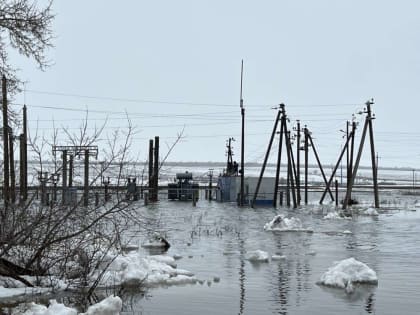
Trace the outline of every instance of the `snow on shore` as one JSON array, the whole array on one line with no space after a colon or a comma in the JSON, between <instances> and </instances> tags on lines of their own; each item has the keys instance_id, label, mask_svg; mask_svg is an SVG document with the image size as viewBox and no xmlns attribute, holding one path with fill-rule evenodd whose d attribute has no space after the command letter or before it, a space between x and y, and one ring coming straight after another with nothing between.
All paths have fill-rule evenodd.
<instances>
[{"instance_id":1,"label":"snow on shore","mask_svg":"<svg viewBox=\"0 0 420 315\"><path fill-rule=\"evenodd\" d=\"M352 293L354 290L353 284L357 283L364 284L378 284L378 279L375 271L362 262L358 261L354 258L349 258L344 260L337 262L325 272L317 283L321 285L329 286L333 287L342 288L348 293Z\"/></svg>"},{"instance_id":2,"label":"snow on shore","mask_svg":"<svg viewBox=\"0 0 420 315\"><path fill-rule=\"evenodd\" d=\"M11 314L36 315L76 315L78 314L77 310L66 306L64 304L58 303L54 300L50 300L50 304L48 307L44 305L37 304L33 302L17 308ZM96 304L90 306L86 313L78 313L81 315L119 315L122 308L122 301L119 297L115 296L109 296L109 297Z\"/></svg>"},{"instance_id":3,"label":"snow on shore","mask_svg":"<svg viewBox=\"0 0 420 315\"><path fill-rule=\"evenodd\" d=\"M299 218L291 217L290 219L285 217L282 215L276 215L270 222L265 224L264 226L264 230L269 231L295 231L312 232L312 230L303 227L301 222Z\"/></svg>"}]
</instances>

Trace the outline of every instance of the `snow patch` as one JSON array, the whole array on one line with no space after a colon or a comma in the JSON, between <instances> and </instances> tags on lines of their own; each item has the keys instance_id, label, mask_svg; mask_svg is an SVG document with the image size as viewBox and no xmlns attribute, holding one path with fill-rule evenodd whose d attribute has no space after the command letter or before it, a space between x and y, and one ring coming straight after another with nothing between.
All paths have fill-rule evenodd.
<instances>
[{"instance_id":1,"label":"snow patch","mask_svg":"<svg viewBox=\"0 0 420 315\"><path fill-rule=\"evenodd\" d=\"M357 283L364 284L378 284L378 279L375 271L362 262L358 261L354 258L349 258L344 260L337 262L325 272L317 283L323 285L345 289L346 293L351 293L355 290L353 284Z\"/></svg>"},{"instance_id":2,"label":"snow patch","mask_svg":"<svg viewBox=\"0 0 420 315\"><path fill-rule=\"evenodd\" d=\"M86 313L82 313L81 315L119 315L122 308L122 299L117 296L109 296L109 297L105 299L100 302L89 307Z\"/></svg>"},{"instance_id":3,"label":"snow patch","mask_svg":"<svg viewBox=\"0 0 420 315\"><path fill-rule=\"evenodd\" d=\"M22 313L21 314L19 310L17 313L13 312L13 314L36 315L77 315L77 311L75 309L67 307L63 304L55 302L57 301L55 300L50 300L50 304L48 307L34 303L34 302L27 304L27 308L25 312Z\"/></svg>"}]
</instances>

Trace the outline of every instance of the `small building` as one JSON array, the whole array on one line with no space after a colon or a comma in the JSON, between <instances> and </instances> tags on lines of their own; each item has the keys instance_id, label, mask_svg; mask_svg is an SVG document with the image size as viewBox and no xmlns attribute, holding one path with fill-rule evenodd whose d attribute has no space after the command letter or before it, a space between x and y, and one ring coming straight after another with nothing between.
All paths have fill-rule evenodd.
<instances>
[{"instance_id":1,"label":"small building","mask_svg":"<svg viewBox=\"0 0 420 315\"><path fill-rule=\"evenodd\" d=\"M241 178L240 176L220 176L218 179L218 188L216 192L216 200L222 202L237 202L240 194ZM260 186L259 192L255 201L255 204L260 205L272 205L274 196L275 178L273 177L266 177L262 179ZM253 198L256 188L258 181L258 177L244 177L244 183L245 203L250 204Z\"/></svg>"}]
</instances>

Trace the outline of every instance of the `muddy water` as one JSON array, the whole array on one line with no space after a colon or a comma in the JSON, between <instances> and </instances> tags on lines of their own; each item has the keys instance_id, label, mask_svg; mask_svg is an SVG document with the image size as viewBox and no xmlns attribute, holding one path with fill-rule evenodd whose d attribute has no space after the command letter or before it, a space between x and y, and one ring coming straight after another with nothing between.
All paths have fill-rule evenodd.
<instances>
[{"instance_id":1,"label":"muddy water","mask_svg":"<svg viewBox=\"0 0 420 315\"><path fill-rule=\"evenodd\" d=\"M139 214L151 219L148 227L166 231L168 240L173 244L167 254L183 256L178 262L179 268L193 271L201 282L194 285L150 288L144 293L125 293L124 298L124 314L329 314L418 314L420 307L418 292L420 288L420 207L417 212L414 197L391 194L385 195L379 216L374 217L358 215L349 220L342 219L328 220L322 219L326 213L335 209L333 205L325 206L311 205L294 210L283 208L276 210L269 208L254 209L248 208L240 209L233 204L225 204L200 200L195 208L190 203L161 201L157 204L139 208ZM379 282L377 286L359 286L353 294L346 294L343 290L320 287L316 283L319 278L334 261L340 260L353 257L365 263L377 272ZM304 226L312 229L314 233L300 232L265 232L262 227L278 213L299 218ZM271 255L284 255L286 259L256 264L245 260L246 252L257 249L265 250ZM373 199L368 195L367 204ZM341 233L346 230L352 234Z\"/></svg>"}]
</instances>

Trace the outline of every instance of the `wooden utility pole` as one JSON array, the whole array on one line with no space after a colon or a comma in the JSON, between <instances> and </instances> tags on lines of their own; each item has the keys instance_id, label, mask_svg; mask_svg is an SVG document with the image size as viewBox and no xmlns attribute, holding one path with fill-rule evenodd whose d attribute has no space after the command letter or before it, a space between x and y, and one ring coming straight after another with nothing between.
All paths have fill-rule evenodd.
<instances>
[{"instance_id":1,"label":"wooden utility pole","mask_svg":"<svg viewBox=\"0 0 420 315\"><path fill-rule=\"evenodd\" d=\"M3 197L6 210L10 202L9 187L9 149L8 132L9 134L8 125L8 118L7 89L7 85L6 78L3 74L2 79L2 98L3 120L3 173L4 177L3 182Z\"/></svg>"},{"instance_id":2,"label":"wooden utility pole","mask_svg":"<svg viewBox=\"0 0 420 315\"><path fill-rule=\"evenodd\" d=\"M299 206L301 201L300 186L300 149L301 135L301 131L300 122L301 121L297 120L297 144L296 148L297 152L296 157L296 172L297 170L296 179L297 201L297 203Z\"/></svg>"},{"instance_id":3,"label":"wooden utility pole","mask_svg":"<svg viewBox=\"0 0 420 315\"><path fill-rule=\"evenodd\" d=\"M153 179L154 188L153 192L154 192L152 201L158 201L158 188L159 168L159 136L155 136L154 151L154 166L153 175L154 181Z\"/></svg>"},{"instance_id":4,"label":"wooden utility pole","mask_svg":"<svg viewBox=\"0 0 420 315\"><path fill-rule=\"evenodd\" d=\"M371 105L373 105L374 104L373 99L372 100L367 102L366 104L367 108L367 120L369 128L370 142L371 153L372 173L374 190L374 194L375 208L379 208L379 196L377 178L377 167L375 161L375 147L374 142L373 127L372 120L375 119L372 115L371 109Z\"/></svg>"},{"instance_id":5,"label":"wooden utility pole","mask_svg":"<svg viewBox=\"0 0 420 315\"><path fill-rule=\"evenodd\" d=\"M287 117L285 108L285 104L280 104L280 108L279 113L281 113L280 124L278 156L277 163L274 194L273 206L276 206L280 173L281 161L283 142L283 137L285 137L285 141L287 158L287 171L286 192L286 196L287 206L290 206L290 187L292 190L293 199L295 209L297 205L295 192L294 179L297 175L294 161L292 147L290 139L290 132L287 128Z\"/></svg>"},{"instance_id":6,"label":"wooden utility pole","mask_svg":"<svg viewBox=\"0 0 420 315\"><path fill-rule=\"evenodd\" d=\"M308 204L308 148L308 135L309 133L306 125L305 124L304 131L304 142L305 160L305 181L304 194L305 204Z\"/></svg>"},{"instance_id":7,"label":"wooden utility pole","mask_svg":"<svg viewBox=\"0 0 420 315\"><path fill-rule=\"evenodd\" d=\"M278 152L277 163L275 181L274 191L273 202L273 207L277 207L277 200L280 175L281 161L282 152L283 140L283 119L281 119L279 135L279 141ZM284 106L282 106L283 104L280 105L280 110L283 115L284 110Z\"/></svg>"},{"instance_id":8,"label":"wooden utility pole","mask_svg":"<svg viewBox=\"0 0 420 315\"><path fill-rule=\"evenodd\" d=\"M292 196L293 200L293 207L297 209L297 203L295 190L294 181L293 176L294 178L293 165L293 159L291 151L291 149L290 132L286 130L288 129L285 123L283 127L284 129L284 134L287 135L286 138L286 144L288 160L288 170L291 187Z\"/></svg>"},{"instance_id":9,"label":"wooden utility pole","mask_svg":"<svg viewBox=\"0 0 420 315\"><path fill-rule=\"evenodd\" d=\"M357 157L355 163L349 187L347 191L346 196L343 203L343 207L344 211L347 208L348 204L357 173L362 153L367 131L369 130L370 138L371 153L372 169L374 192L375 208L379 208L378 186L377 183L377 175L375 161L375 152L374 145L373 130L372 121L374 118L371 112L371 106L374 100L366 102L366 109L365 113L367 114L362 134L360 143Z\"/></svg>"},{"instance_id":10,"label":"wooden utility pole","mask_svg":"<svg viewBox=\"0 0 420 315\"><path fill-rule=\"evenodd\" d=\"M242 59L241 66L241 78L240 93L240 97L241 119L241 170L240 174L241 178L240 185L240 196L239 205L242 207L244 204L245 195L244 192L244 175L245 171L244 158L245 136L245 109L243 105L242 89L243 83L243 61Z\"/></svg>"},{"instance_id":11,"label":"wooden utility pole","mask_svg":"<svg viewBox=\"0 0 420 315\"><path fill-rule=\"evenodd\" d=\"M322 195L320 200L320 204L322 204L328 190L331 186L333 179L338 168L341 163L343 156L346 151L348 151L349 141L352 140L353 140L354 135L352 131L349 136L346 140L346 142L341 152L337 162L333 170L329 180L325 189Z\"/></svg>"}]
</instances>

